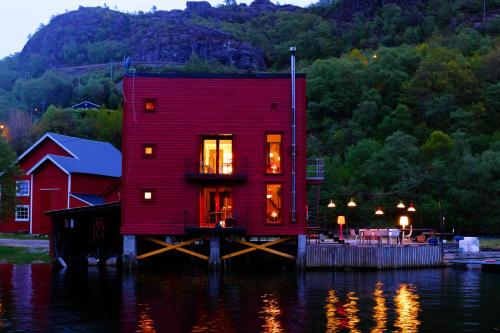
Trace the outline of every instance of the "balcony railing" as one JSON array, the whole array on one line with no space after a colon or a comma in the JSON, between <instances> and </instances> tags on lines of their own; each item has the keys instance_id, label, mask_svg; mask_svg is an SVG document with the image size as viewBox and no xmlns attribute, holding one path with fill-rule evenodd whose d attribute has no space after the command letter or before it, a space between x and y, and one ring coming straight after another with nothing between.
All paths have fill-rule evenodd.
<instances>
[{"instance_id":1,"label":"balcony railing","mask_svg":"<svg viewBox=\"0 0 500 333\"><path fill-rule=\"evenodd\" d=\"M307 180L318 181L324 181L325 177L324 176L324 160L322 159L308 159L306 165L306 176Z\"/></svg>"},{"instance_id":2,"label":"balcony railing","mask_svg":"<svg viewBox=\"0 0 500 333\"><path fill-rule=\"evenodd\" d=\"M236 212L231 216L227 216L224 218L220 218L213 220L213 223L206 224L200 225L200 224L196 217L197 214L195 212L184 210L184 222L185 230L190 233L207 234L219 233L228 234L243 234L245 231L244 223L246 215L246 210L243 215ZM214 216L218 216L215 213Z\"/></svg>"},{"instance_id":3,"label":"balcony railing","mask_svg":"<svg viewBox=\"0 0 500 333\"><path fill-rule=\"evenodd\" d=\"M224 163L218 166L218 170L214 165L204 164L201 160L190 158L185 158L185 175L188 180L193 181L246 181L247 158L242 158L230 163Z\"/></svg>"}]
</instances>

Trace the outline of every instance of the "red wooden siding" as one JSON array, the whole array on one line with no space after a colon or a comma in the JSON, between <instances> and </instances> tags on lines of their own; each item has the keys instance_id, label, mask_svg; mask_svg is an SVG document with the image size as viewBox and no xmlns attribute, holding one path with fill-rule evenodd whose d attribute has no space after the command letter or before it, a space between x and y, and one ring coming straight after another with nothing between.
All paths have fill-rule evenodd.
<instances>
[{"instance_id":1,"label":"red wooden siding","mask_svg":"<svg viewBox=\"0 0 500 333\"><path fill-rule=\"evenodd\" d=\"M41 233L44 234L49 233L50 229L50 220L48 216L44 215L44 211L68 208L68 176L59 168L49 161L47 161L33 173L33 195L32 218L32 233L37 234Z\"/></svg>"},{"instance_id":2,"label":"red wooden siding","mask_svg":"<svg viewBox=\"0 0 500 333\"><path fill-rule=\"evenodd\" d=\"M26 172L29 170L47 155L49 154L70 157L71 155L57 144L53 140L49 138L45 138L44 140L27 155L23 159L19 161L20 168Z\"/></svg>"},{"instance_id":3,"label":"red wooden siding","mask_svg":"<svg viewBox=\"0 0 500 333\"><path fill-rule=\"evenodd\" d=\"M233 150L234 172L239 174L238 165L245 171L247 181L223 185L233 187L233 204L238 226L246 228L248 235L292 235L305 233L306 181L305 165L306 157L306 77L297 77L297 177L297 223L291 224L291 84L289 78L177 78L135 77L135 92L132 94L132 78L125 78L124 87L127 103L124 102L123 155L122 232L126 234L184 234L186 224L193 226L199 225L199 203L201 184L186 181L186 158L194 162L200 157L200 136L206 134L233 134ZM283 133L282 175L266 175L266 133ZM266 183L281 183L283 188L282 205L283 219L280 225L266 223ZM156 144L156 157L148 159L142 158L142 148L144 143ZM152 202L144 202L141 197L141 189L154 189L156 199ZM143 101L149 98L156 99L155 112L143 112Z\"/></svg>"},{"instance_id":4,"label":"red wooden siding","mask_svg":"<svg viewBox=\"0 0 500 333\"><path fill-rule=\"evenodd\" d=\"M99 176L95 175L81 174L73 173L71 177L71 193L100 195L116 182L116 178L111 177Z\"/></svg>"},{"instance_id":5,"label":"red wooden siding","mask_svg":"<svg viewBox=\"0 0 500 333\"><path fill-rule=\"evenodd\" d=\"M53 142L50 138L46 138L26 156L19 161L19 166L24 173L31 169L35 165L48 154L64 156L72 156L57 144ZM16 222L14 214L0 221L0 232L29 232L29 222ZM29 196L16 198L18 205L30 205L31 191ZM30 180L30 176L22 175L15 180Z\"/></svg>"}]
</instances>

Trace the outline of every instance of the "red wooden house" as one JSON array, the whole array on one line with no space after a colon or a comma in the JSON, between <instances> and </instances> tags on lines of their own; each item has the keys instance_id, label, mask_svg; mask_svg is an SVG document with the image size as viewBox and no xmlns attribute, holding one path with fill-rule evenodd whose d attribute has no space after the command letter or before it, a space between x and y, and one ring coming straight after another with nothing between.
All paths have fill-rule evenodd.
<instances>
[{"instance_id":1,"label":"red wooden house","mask_svg":"<svg viewBox=\"0 0 500 333\"><path fill-rule=\"evenodd\" d=\"M121 180L121 153L109 143L88 140L51 133L47 133L31 146L17 159L23 174L16 182L17 188L17 204L15 210L15 216L0 222L0 232L13 232L28 231L33 234L47 234L50 230L50 219L43 213L54 210L97 205L107 202L119 200L119 187L114 185Z\"/></svg>"},{"instance_id":2,"label":"red wooden house","mask_svg":"<svg viewBox=\"0 0 500 333\"><path fill-rule=\"evenodd\" d=\"M232 230L246 237L263 236L279 237L304 235L306 230L306 80L303 74L296 75L295 134L293 130L292 79L290 74L205 74L195 75L171 74L165 75L136 74L126 76L124 80L123 165L121 232L125 235L125 249L127 245L127 236L146 235L174 236L186 240L193 233L201 233L216 229L229 234ZM292 173L295 162L295 181Z\"/></svg>"}]
</instances>

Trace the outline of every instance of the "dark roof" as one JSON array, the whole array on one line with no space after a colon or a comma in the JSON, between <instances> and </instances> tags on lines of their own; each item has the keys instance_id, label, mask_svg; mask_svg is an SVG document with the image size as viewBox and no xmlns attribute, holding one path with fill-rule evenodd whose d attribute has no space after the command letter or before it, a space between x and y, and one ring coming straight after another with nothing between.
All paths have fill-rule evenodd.
<instances>
[{"instance_id":1,"label":"dark roof","mask_svg":"<svg viewBox=\"0 0 500 333\"><path fill-rule=\"evenodd\" d=\"M78 103L72 106L71 108L74 109L88 109L101 108L101 106L95 103L88 101L85 101Z\"/></svg>"},{"instance_id":2,"label":"dark roof","mask_svg":"<svg viewBox=\"0 0 500 333\"><path fill-rule=\"evenodd\" d=\"M129 77L140 77L163 78L184 78L207 79L219 78L222 79L228 78L247 79L272 78L290 78L291 74L289 73L165 73L161 74L153 73L143 73L139 72L134 74L128 73L124 76ZM306 73L296 73L296 77L306 77Z\"/></svg>"},{"instance_id":3,"label":"dark roof","mask_svg":"<svg viewBox=\"0 0 500 333\"><path fill-rule=\"evenodd\" d=\"M67 157L49 154L30 170L27 172L30 173L48 159L68 173L80 173L98 175L113 177L121 177L122 160L121 153L109 143L90 140L73 137L52 133L48 133L38 141L24 153L20 156L19 160L23 157L44 139L48 137L74 157Z\"/></svg>"},{"instance_id":4,"label":"dark roof","mask_svg":"<svg viewBox=\"0 0 500 333\"><path fill-rule=\"evenodd\" d=\"M90 194L83 194L71 193L70 195L78 199L83 202L87 203L93 206L100 205L105 203L105 199L96 195Z\"/></svg>"},{"instance_id":5,"label":"dark roof","mask_svg":"<svg viewBox=\"0 0 500 333\"><path fill-rule=\"evenodd\" d=\"M44 212L45 215L58 216L70 216L76 214L92 214L100 212L110 212L115 213L120 211L120 205L121 205L119 201L115 202L106 203L101 205L73 208L57 210L48 211Z\"/></svg>"}]
</instances>

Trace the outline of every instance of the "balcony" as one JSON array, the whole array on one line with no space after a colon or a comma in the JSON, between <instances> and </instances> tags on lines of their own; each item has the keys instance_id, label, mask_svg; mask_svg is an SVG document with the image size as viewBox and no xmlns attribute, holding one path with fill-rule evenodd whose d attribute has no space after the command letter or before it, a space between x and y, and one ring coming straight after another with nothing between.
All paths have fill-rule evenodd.
<instances>
[{"instance_id":1,"label":"balcony","mask_svg":"<svg viewBox=\"0 0 500 333\"><path fill-rule=\"evenodd\" d=\"M211 164L205 164L200 160L189 158L185 158L185 176L187 180L192 182L217 183L229 182L233 183L246 181L247 177L246 171L247 167L247 159L243 158L229 163L221 163L218 167L214 167L213 163Z\"/></svg>"},{"instance_id":2,"label":"balcony","mask_svg":"<svg viewBox=\"0 0 500 333\"><path fill-rule=\"evenodd\" d=\"M241 235L245 234L246 230L244 226L244 222L245 218L244 216L239 217L237 213L236 213L230 217L219 218L222 217L217 213L213 213L209 215L211 216L218 217L214 219L210 218L213 223L205 224L202 225L193 217L197 215L185 210L184 215L184 226L187 233L198 235L217 235L221 234L230 235Z\"/></svg>"},{"instance_id":3,"label":"balcony","mask_svg":"<svg viewBox=\"0 0 500 333\"><path fill-rule=\"evenodd\" d=\"M325 178L324 173L324 160L322 159L308 159L306 165L306 178L308 183L311 184L318 184L324 182Z\"/></svg>"}]
</instances>

